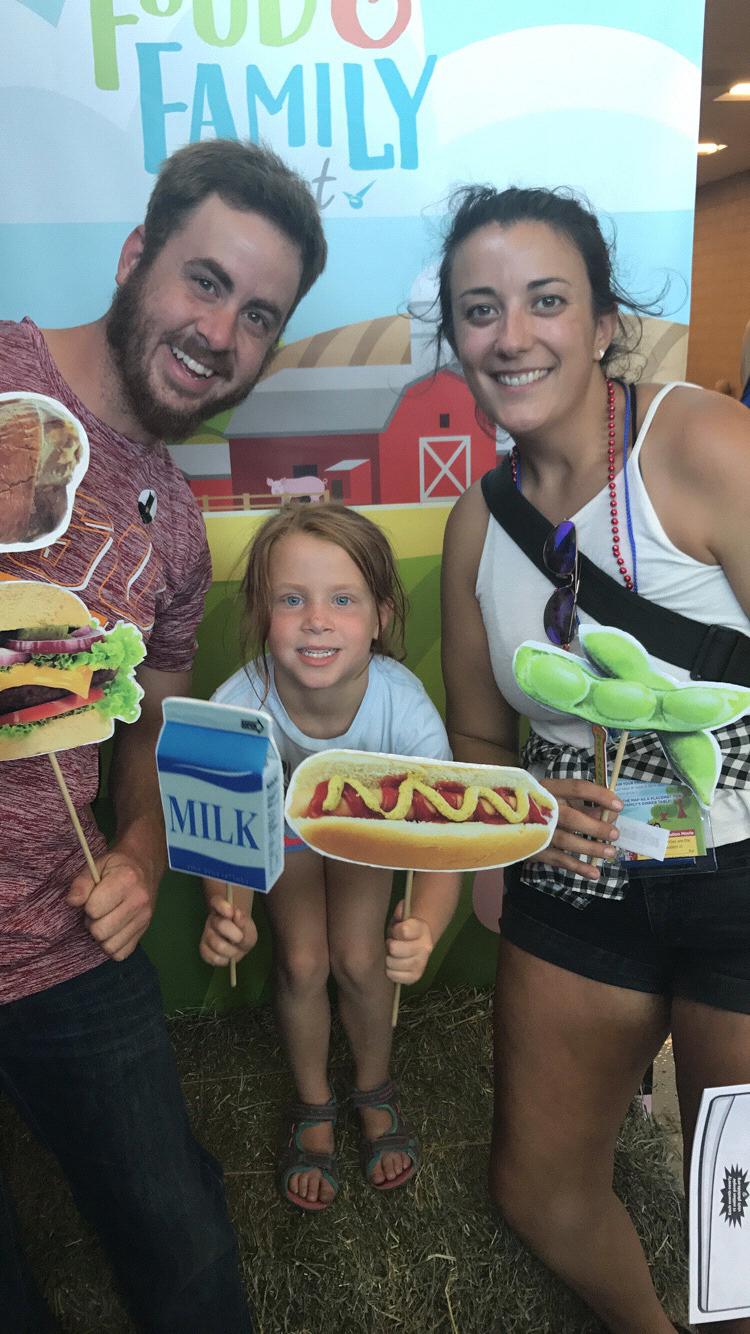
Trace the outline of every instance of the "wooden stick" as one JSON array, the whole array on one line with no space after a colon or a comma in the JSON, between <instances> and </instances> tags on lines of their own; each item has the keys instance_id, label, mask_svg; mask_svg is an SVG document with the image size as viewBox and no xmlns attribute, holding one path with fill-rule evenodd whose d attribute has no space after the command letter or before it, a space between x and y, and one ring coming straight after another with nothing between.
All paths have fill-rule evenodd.
<instances>
[{"instance_id":1,"label":"wooden stick","mask_svg":"<svg viewBox=\"0 0 750 1334\"><path fill-rule=\"evenodd\" d=\"M90 873L95 884L99 884L101 878L73 803L63 774L58 763L57 756L54 752L49 752L48 756L69 815L88 866Z\"/></svg>"},{"instance_id":2,"label":"wooden stick","mask_svg":"<svg viewBox=\"0 0 750 1334\"><path fill-rule=\"evenodd\" d=\"M614 793L619 776L623 760L625 748L629 737L629 730L624 730L621 734L613 764L612 773L608 785L608 789ZM608 822L614 817L615 812L611 811L604 812L603 821Z\"/></svg>"},{"instance_id":3,"label":"wooden stick","mask_svg":"<svg viewBox=\"0 0 750 1334\"><path fill-rule=\"evenodd\" d=\"M414 871L410 869L407 871L406 878L404 902L403 920L405 920L410 916L411 910L411 902ZM398 1019L401 989L401 984L397 983L395 987L392 1011L392 1028L396 1027Z\"/></svg>"},{"instance_id":4,"label":"wooden stick","mask_svg":"<svg viewBox=\"0 0 750 1334\"><path fill-rule=\"evenodd\" d=\"M236 960L230 960L229 968L230 982L230 987L235 988L237 984L236 969ZM234 885L226 881L226 896L230 906L234 906Z\"/></svg>"}]
</instances>

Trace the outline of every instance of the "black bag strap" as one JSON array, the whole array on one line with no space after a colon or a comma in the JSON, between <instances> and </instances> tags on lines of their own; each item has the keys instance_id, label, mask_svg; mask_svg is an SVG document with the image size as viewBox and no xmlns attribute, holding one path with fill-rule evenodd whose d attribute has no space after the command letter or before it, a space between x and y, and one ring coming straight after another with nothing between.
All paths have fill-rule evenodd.
<instances>
[{"instance_id":1,"label":"black bag strap","mask_svg":"<svg viewBox=\"0 0 750 1334\"><path fill-rule=\"evenodd\" d=\"M637 638L650 654L688 670L693 679L726 681L750 687L750 638L726 627L699 623L628 590L579 551L579 570L578 605L600 624L617 626ZM522 494L514 485L509 458L481 478L481 488L490 513L535 566L554 586L564 586L565 581L555 577L545 566L542 553L545 540L554 527Z\"/></svg>"}]
</instances>

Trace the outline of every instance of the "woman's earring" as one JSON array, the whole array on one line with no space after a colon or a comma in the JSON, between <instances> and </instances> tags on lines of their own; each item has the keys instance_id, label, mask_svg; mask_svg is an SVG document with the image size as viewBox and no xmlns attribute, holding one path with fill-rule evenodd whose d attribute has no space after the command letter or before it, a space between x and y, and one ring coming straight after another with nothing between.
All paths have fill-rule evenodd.
<instances>
[{"instance_id":1,"label":"woman's earring","mask_svg":"<svg viewBox=\"0 0 750 1334\"><path fill-rule=\"evenodd\" d=\"M600 362L601 361L604 355L604 349L599 349L597 354L597 358Z\"/></svg>"}]
</instances>

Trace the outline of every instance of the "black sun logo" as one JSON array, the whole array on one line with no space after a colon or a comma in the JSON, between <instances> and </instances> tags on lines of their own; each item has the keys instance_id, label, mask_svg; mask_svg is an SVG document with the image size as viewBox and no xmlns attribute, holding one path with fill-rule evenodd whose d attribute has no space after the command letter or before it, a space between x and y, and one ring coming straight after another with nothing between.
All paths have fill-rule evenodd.
<instances>
[{"instance_id":1,"label":"black sun logo","mask_svg":"<svg viewBox=\"0 0 750 1334\"><path fill-rule=\"evenodd\" d=\"M722 1205L721 1214L731 1226L741 1226L747 1208L750 1189L748 1182L748 1174L738 1166L734 1166L724 1171L724 1182L721 1193Z\"/></svg>"}]
</instances>

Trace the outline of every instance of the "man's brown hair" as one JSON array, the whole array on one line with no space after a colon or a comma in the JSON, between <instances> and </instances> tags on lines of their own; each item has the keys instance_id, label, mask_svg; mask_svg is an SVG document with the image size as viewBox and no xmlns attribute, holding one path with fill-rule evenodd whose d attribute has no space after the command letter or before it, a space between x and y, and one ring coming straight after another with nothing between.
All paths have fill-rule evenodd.
<instances>
[{"instance_id":1,"label":"man's brown hair","mask_svg":"<svg viewBox=\"0 0 750 1334\"><path fill-rule=\"evenodd\" d=\"M230 207L256 212L278 227L300 251L302 270L295 306L310 289L325 268L327 248L318 208L306 181L269 148L246 141L219 139L190 144L176 151L163 163L149 201L144 224L144 245L141 262L148 267L170 236L181 229L194 209L211 195L216 194Z\"/></svg>"}]
</instances>

